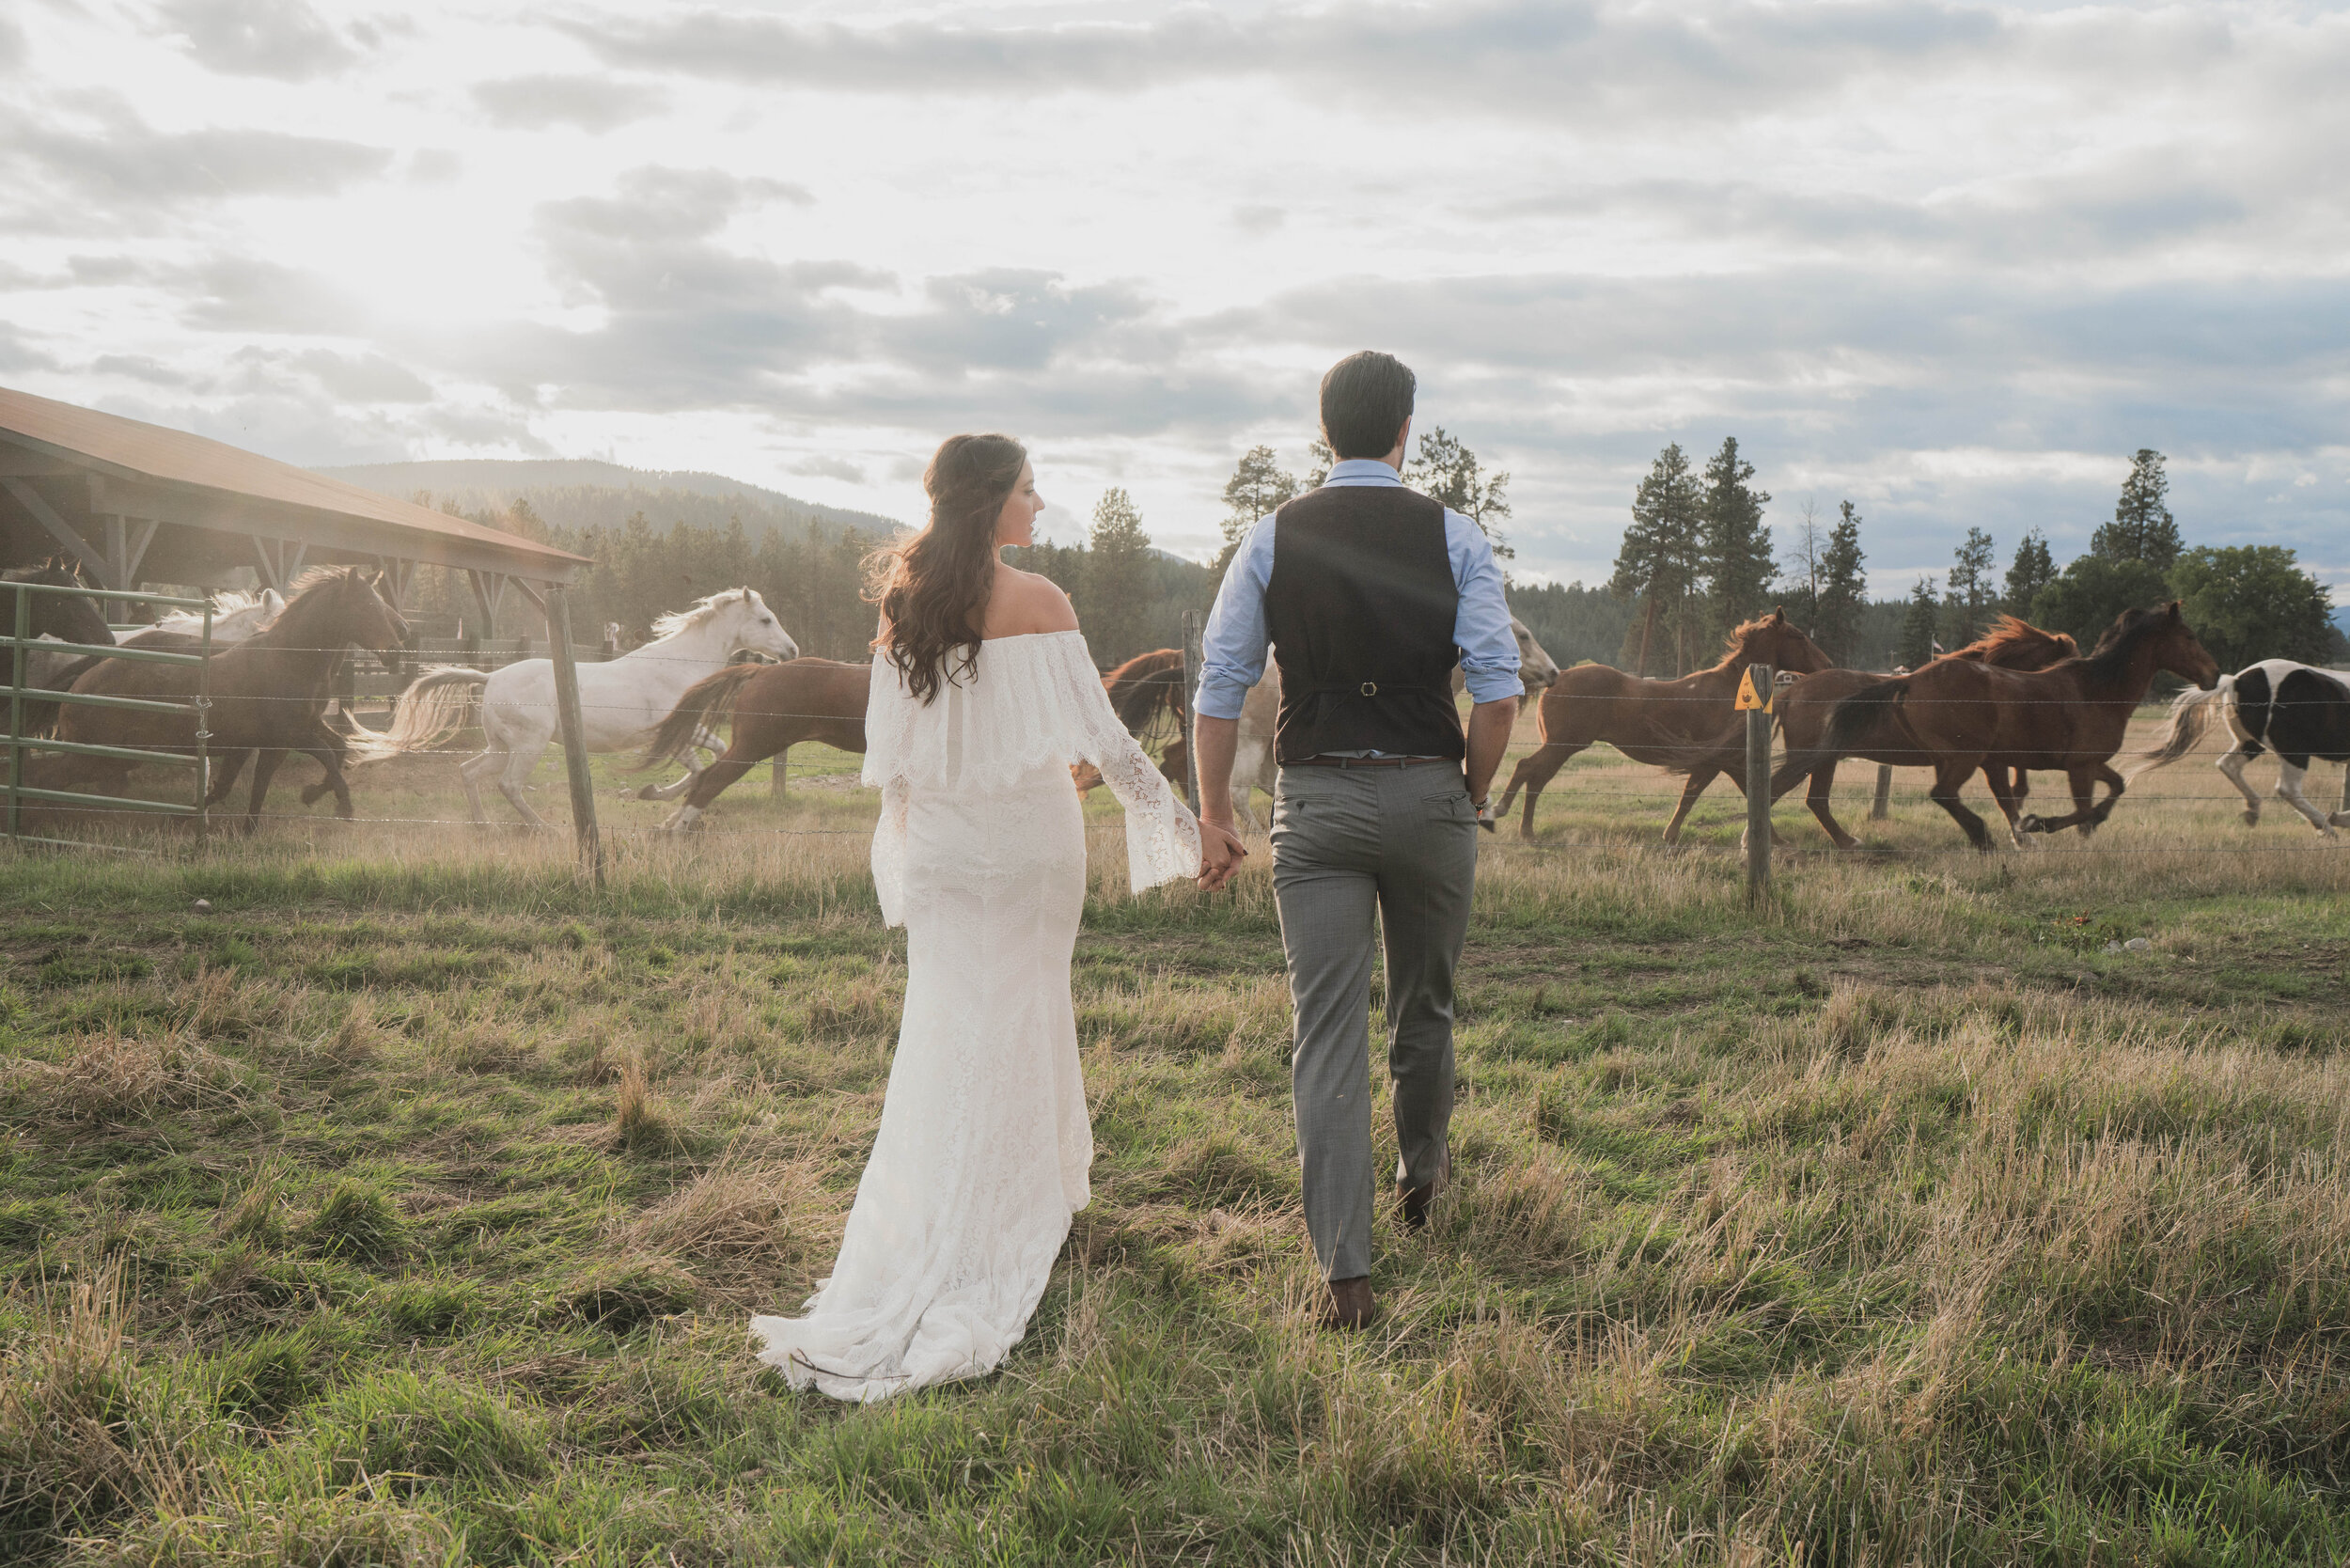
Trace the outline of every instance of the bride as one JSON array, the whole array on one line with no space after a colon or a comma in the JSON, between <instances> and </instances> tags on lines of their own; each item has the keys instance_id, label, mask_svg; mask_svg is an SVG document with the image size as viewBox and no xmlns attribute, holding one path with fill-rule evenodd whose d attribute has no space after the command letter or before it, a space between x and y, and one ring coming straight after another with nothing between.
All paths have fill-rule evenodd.
<instances>
[{"instance_id":1,"label":"bride","mask_svg":"<svg viewBox=\"0 0 2350 1568\"><path fill-rule=\"evenodd\" d=\"M994 1370L1023 1335L1076 1211L1088 1203L1091 1138L1079 1067L1069 969L1086 888L1085 824L1069 767L1091 761L1123 807L1131 886L1138 890L1194 874L1205 888L1227 882L1246 852L1226 833L1198 824L1114 715L1068 599L1053 582L1002 563L997 547L1028 544L1042 502L1025 449L1007 435L956 435L941 445L923 478L932 505L927 528L873 557L881 615L866 720L865 782L883 791L871 862L885 922L908 928L903 1020L875 1145L859 1184L837 1262L800 1318L753 1317L760 1356L794 1385L861 1402Z\"/></svg>"}]
</instances>

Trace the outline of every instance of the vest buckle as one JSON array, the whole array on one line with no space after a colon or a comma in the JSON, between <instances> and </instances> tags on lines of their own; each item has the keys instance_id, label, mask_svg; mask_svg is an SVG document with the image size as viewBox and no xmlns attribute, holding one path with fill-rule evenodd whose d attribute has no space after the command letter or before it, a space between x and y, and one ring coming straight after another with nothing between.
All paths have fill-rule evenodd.
<instances>
[{"instance_id":1,"label":"vest buckle","mask_svg":"<svg viewBox=\"0 0 2350 1568\"><path fill-rule=\"evenodd\" d=\"M1367 698L1375 697L1378 693L1378 687L1374 682L1366 681L1360 683L1359 695Z\"/></svg>"}]
</instances>

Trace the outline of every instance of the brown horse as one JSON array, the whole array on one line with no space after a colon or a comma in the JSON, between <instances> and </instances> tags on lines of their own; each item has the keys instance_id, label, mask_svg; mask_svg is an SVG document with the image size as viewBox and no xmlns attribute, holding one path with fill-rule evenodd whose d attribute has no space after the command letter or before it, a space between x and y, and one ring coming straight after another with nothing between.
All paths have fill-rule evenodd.
<instances>
[{"instance_id":1,"label":"brown horse","mask_svg":"<svg viewBox=\"0 0 2350 1568\"><path fill-rule=\"evenodd\" d=\"M1164 649L1136 655L1102 677L1114 712L1129 733L1146 744L1171 729L1161 754L1160 772L1181 786L1188 764L1182 733L1185 701L1182 650ZM1102 783L1102 777L1089 760L1073 764L1072 774L1081 796ZM1169 723L1161 725L1162 713Z\"/></svg>"},{"instance_id":2,"label":"brown horse","mask_svg":"<svg viewBox=\"0 0 2350 1568\"><path fill-rule=\"evenodd\" d=\"M668 831L692 830L715 798L759 760L787 757L791 745L809 740L860 754L867 748L864 722L871 670L870 666L801 656L780 664L731 665L690 686L656 729L637 765L644 770L688 756L697 736L731 716L731 740L724 754L697 776L682 803L663 825Z\"/></svg>"},{"instance_id":3,"label":"brown horse","mask_svg":"<svg viewBox=\"0 0 2350 1568\"><path fill-rule=\"evenodd\" d=\"M67 644L102 647L114 646L115 636L96 601L80 595L35 592L23 595L28 621L24 630L28 640L46 636ZM61 557L54 557L39 565L13 570L0 577L0 635L16 633L16 595L4 586L18 583L66 589L86 587L77 570ZM9 684L66 690L78 667L72 663L28 649L21 669L16 647L8 647L0 669ZM45 734L55 720L55 704L25 698L21 704L26 734Z\"/></svg>"},{"instance_id":4,"label":"brown horse","mask_svg":"<svg viewBox=\"0 0 2350 1568\"><path fill-rule=\"evenodd\" d=\"M1817 747L1791 754L1772 777L1775 795L1836 757L1856 754L1935 769L1931 797L1956 821L1979 851L1995 847L1982 820L1959 801L1959 791L1969 775L1982 768L2004 812L2015 817L2007 771L2061 771L2067 776L2076 810L2052 820L2027 813L2014 820L2017 836L2078 826L2088 834L2107 819L2126 786L2108 760L2121 748L2131 714L2158 672L2169 671L2207 689L2218 682L2218 666L2186 624L2177 601L2165 607L2131 610L2121 616L2094 652L2034 671L2012 670L1984 663L1942 658L1908 676L1875 682L1836 704ZM2109 790L2104 800L2092 801L2099 780Z\"/></svg>"},{"instance_id":5,"label":"brown horse","mask_svg":"<svg viewBox=\"0 0 2350 1568\"><path fill-rule=\"evenodd\" d=\"M378 594L376 575L353 566L315 569L296 581L286 609L269 629L213 656L210 663L208 803L223 798L248 753L257 753L245 828L253 831L275 770L290 750L309 754L325 766L341 818L354 814L340 765L347 744L325 729L321 718L336 665L352 644L397 661L410 633L406 621ZM68 703L55 726L58 740L194 754L195 713L137 712ZM77 693L192 702L198 692L198 668L191 666L109 658L81 677L72 689ZM116 759L70 755L44 764L59 789L104 785L106 792L122 793L132 764Z\"/></svg>"},{"instance_id":6,"label":"brown horse","mask_svg":"<svg viewBox=\"0 0 2350 1568\"><path fill-rule=\"evenodd\" d=\"M1884 679L1875 673L1830 668L1803 676L1778 691L1772 703L1777 725L1788 754L1815 754L1832 711L1841 700ZM2079 654L2077 644L2069 635L2046 632L2013 617L2005 617L1986 636L1938 660L1983 663L2010 669L2038 670ZM1672 839L1703 788L1700 767L1727 776L1743 795L1745 789L1745 724L1734 721L1723 730L1712 754L1689 768L1691 777L1677 807L1667 839ZM1830 811L1830 796L1839 758L1830 755L1810 773L1806 803L1839 848L1850 850L1860 842L1842 829ZM2019 772L2009 793L2018 803L2029 789ZM1867 760L1904 765L1916 760L1907 756L1898 759L1871 757ZM1781 794L1787 787L1775 776L1774 787Z\"/></svg>"},{"instance_id":7,"label":"brown horse","mask_svg":"<svg viewBox=\"0 0 2350 1568\"><path fill-rule=\"evenodd\" d=\"M1734 713L1735 694L1747 666L1759 663L1805 674L1829 668L1833 661L1777 608L1772 614L1740 625L1730 634L1723 660L1711 668L1671 681L1638 678L1601 665L1583 665L1559 673L1542 697L1537 717L1542 745L1517 764L1496 814L1506 818L1521 787L1528 792L1520 836L1530 839L1535 806L1542 791L1574 755L1604 741L1637 761L1690 769L1684 800L1693 800L1720 770L1710 762L1718 737ZM1665 836L1674 842L1685 806Z\"/></svg>"}]
</instances>

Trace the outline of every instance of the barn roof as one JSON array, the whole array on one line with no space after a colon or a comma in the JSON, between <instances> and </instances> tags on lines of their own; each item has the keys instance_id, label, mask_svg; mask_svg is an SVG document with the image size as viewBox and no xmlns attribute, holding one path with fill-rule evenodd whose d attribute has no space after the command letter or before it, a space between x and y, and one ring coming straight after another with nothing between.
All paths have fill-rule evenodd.
<instances>
[{"instance_id":1,"label":"barn roof","mask_svg":"<svg viewBox=\"0 0 2350 1568\"><path fill-rule=\"evenodd\" d=\"M260 568L264 576L290 576L294 565L341 559L423 562L543 582L568 583L586 558L425 507L387 496L196 434L0 387L0 514L13 508L102 576L138 578L148 541L157 546L143 575L154 581L199 582L203 576L172 574L201 556Z\"/></svg>"}]
</instances>

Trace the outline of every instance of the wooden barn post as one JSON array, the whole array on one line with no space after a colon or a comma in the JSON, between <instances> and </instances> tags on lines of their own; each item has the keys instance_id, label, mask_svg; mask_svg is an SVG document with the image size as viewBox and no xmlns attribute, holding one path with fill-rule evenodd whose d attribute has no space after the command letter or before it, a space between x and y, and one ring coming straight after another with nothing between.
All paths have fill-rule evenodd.
<instances>
[{"instance_id":1,"label":"wooden barn post","mask_svg":"<svg viewBox=\"0 0 2350 1568\"><path fill-rule=\"evenodd\" d=\"M1770 878L1771 744L1774 669L1767 664L1750 665L1736 705L1747 713L1747 893L1749 903L1758 902L1767 894Z\"/></svg>"},{"instance_id":2,"label":"wooden barn post","mask_svg":"<svg viewBox=\"0 0 2350 1568\"><path fill-rule=\"evenodd\" d=\"M1203 660L1201 649L1203 632L1201 613L1197 610L1185 610L1183 620L1182 702L1179 720L1185 759L1184 787L1187 804L1196 817L1202 807L1194 726L1195 688Z\"/></svg>"},{"instance_id":3,"label":"wooden barn post","mask_svg":"<svg viewBox=\"0 0 2350 1568\"><path fill-rule=\"evenodd\" d=\"M1870 821L1883 821L1889 819L1889 801L1892 780L1892 769L1890 765L1879 764L1877 771L1874 793L1870 813Z\"/></svg>"},{"instance_id":4,"label":"wooden barn post","mask_svg":"<svg viewBox=\"0 0 2350 1568\"><path fill-rule=\"evenodd\" d=\"M601 891L605 886L605 861L601 842L584 731L576 666L572 644L567 592L561 585L550 583L544 591L561 737L564 749L574 829L582 859L589 868L595 887Z\"/></svg>"}]
</instances>

